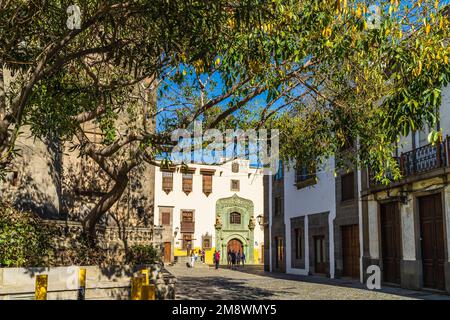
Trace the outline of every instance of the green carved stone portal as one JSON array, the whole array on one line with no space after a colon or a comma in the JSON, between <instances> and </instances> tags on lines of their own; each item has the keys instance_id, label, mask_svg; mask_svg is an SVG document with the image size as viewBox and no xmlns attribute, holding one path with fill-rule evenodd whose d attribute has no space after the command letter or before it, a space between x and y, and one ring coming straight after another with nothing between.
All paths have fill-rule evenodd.
<instances>
[{"instance_id":1,"label":"green carved stone portal","mask_svg":"<svg viewBox=\"0 0 450 320\"><path fill-rule=\"evenodd\" d=\"M221 262L226 264L227 256L227 245L230 240L236 239L242 242L247 262L253 262L254 258L253 254L254 250L254 229L255 225L254 210L254 205L252 201L247 199L242 198L234 194L232 197L219 199L216 203L216 222L215 226L216 230L216 249L221 250ZM240 223L230 223L230 214L237 211L241 216Z\"/></svg>"}]
</instances>

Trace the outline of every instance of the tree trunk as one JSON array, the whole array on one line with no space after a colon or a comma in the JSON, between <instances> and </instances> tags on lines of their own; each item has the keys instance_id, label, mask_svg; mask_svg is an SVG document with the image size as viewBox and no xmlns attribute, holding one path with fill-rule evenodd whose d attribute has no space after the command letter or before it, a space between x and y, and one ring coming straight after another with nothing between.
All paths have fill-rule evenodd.
<instances>
[{"instance_id":1,"label":"tree trunk","mask_svg":"<svg viewBox=\"0 0 450 320\"><path fill-rule=\"evenodd\" d=\"M89 213L83 221L84 231L88 239L90 244L94 244L97 240L96 235L96 226L98 222L105 213L120 199L128 184L128 176L129 175L125 174L118 177L120 178L116 180L115 184L111 190L105 195L101 199L96 205Z\"/></svg>"}]
</instances>

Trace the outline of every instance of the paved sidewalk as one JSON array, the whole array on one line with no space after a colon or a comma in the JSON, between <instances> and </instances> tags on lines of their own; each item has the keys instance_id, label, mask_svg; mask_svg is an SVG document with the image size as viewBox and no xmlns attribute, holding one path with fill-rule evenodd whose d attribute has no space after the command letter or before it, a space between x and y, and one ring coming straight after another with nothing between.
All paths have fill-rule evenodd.
<instances>
[{"instance_id":1,"label":"paved sidewalk","mask_svg":"<svg viewBox=\"0 0 450 320\"><path fill-rule=\"evenodd\" d=\"M364 285L354 280L340 279L330 279L323 277L308 277L265 272L251 265L246 269L231 270L224 268L217 270L206 265L196 264L195 268L191 269L183 265L166 266L168 270L178 278L176 287L177 299L198 299L202 300L215 299L249 299L253 300L266 299L273 299L320 300L327 299L346 300L350 299L367 300L408 300L415 299L436 300L441 299L450 300L450 296L437 294L424 291L414 291L393 287L385 287L380 290L374 291L366 289Z\"/></svg>"}]
</instances>

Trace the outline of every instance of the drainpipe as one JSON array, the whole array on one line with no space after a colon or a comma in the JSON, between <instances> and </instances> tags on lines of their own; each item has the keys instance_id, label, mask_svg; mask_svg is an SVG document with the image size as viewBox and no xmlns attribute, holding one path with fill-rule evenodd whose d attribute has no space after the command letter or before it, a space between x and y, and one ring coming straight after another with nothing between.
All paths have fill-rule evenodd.
<instances>
[{"instance_id":1,"label":"drainpipe","mask_svg":"<svg viewBox=\"0 0 450 320\"><path fill-rule=\"evenodd\" d=\"M362 199L361 195L362 187L362 176L361 171L362 170L357 167L357 185L358 207L358 222L359 232L360 254L360 259L359 263L360 267L360 282L363 283L364 274L363 265L362 261L364 252L363 237L363 227L362 206ZM359 150L359 140L357 137L357 150ZM357 161L357 162L359 166L359 161Z\"/></svg>"},{"instance_id":2,"label":"drainpipe","mask_svg":"<svg viewBox=\"0 0 450 320\"><path fill-rule=\"evenodd\" d=\"M335 276L335 265L334 244L334 221L336 217L336 197L335 186L336 182L334 176L333 177L334 192L332 194L332 206L330 210L329 219L329 242L330 270L330 278L334 278ZM334 158L332 158L332 163L333 171L335 167Z\"/></svg>"},{"instance_id":3,"label":"drainpipe","mask_svg":"<svg viewBox=\"0 0 450 320\"><path fill-rule=\"evenodd\" d=\"M268 227L269 237L269 269L271 273L273 271L272 262L272 248L273 246L271 233L272 219L272 175L268 175L269 184L268 182L269 187L268 194L269 194L268 198L268 202L269 210L268 209L269 215L269 223Z\"/></svg>"}]
</instances>

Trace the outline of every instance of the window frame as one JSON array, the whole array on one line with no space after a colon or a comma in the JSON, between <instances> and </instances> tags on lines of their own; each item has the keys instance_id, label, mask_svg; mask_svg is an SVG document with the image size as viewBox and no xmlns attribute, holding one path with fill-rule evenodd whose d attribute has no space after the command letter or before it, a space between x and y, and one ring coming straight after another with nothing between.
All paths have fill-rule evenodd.
<instances>
[{"instance_id":1,"label":"window frame","mask_svg":"<svg viewBox=\"0 0 450 320\"><path fill-rule=\"evenodd\" d=\"M236 179L231 179L230 182L230 189L231 191L235 191L239 192L240 190L240 180ZM235 188L233 187L233 183L237 183L237 187Z\"/></svg>"},{"instance_id":2,"label":"window frame","mask_svg":"<svg viewBox=\"0 0 450 320\"><path fill-rule=\"evenodd\" d=\"M341 186L341 202L351 201L355 199L355 176L354 171L344 174L342 174L340 178ZM346 181L344 180L350 177L351 175L351 197L350 195L350 191L348 191L348 189L344 187Z\"/></svg>"},{"instance_id":3,"label":"window frame","mask_svg":"<svg viewBox=\"0 0 450 320\"><path fill-rule=\"evenodd\" d=\"M167 194L173 191L173 182L174 178L173 171L163 170L162 173L162 190ZM170 179L169 183L168 184L167 180Z\"/></svg>"},{"instance_id":4,"label":"window frame","mask_svg":"<svg viewBox=\"0 0 450 320\"><path fill-rule=\"evenodd\" d=\"M229 216L229 224L232 225L241 225L242 223L242 214L238 212L231 212ZM236 217L240 217L239 218L237 223Z\"/></svg>"}]
</instances>

